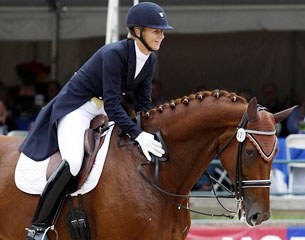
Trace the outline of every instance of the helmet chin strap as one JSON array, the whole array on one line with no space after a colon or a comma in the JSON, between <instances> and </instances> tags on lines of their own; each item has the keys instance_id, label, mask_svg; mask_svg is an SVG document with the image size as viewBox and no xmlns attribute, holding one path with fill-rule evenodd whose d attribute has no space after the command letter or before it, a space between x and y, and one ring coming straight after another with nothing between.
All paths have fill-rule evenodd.
<instances>
[{"instance_id":1,"label":"helmet chin strap","mask_svg":"<svg viewBox=\"0 0 305 240\"><path fill-rule=\"evenodd\" d=\"M152 52L153 51L154 51L147 43L144 39L143 36L143 31L144 27L142 26L138 27L140 28L140 37L138 36L137 35L132 27L130 30L131 34L135 37L139 39L148 50Z\"/></svg>"}]
</instances>

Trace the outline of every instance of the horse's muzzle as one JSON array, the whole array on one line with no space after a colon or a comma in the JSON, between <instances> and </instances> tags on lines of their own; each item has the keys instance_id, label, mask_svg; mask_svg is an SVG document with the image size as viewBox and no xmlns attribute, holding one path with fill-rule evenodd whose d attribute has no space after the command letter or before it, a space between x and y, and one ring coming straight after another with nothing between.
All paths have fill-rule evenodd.
<instances>
[{"instance_id":1,"label":"horse's muzzle","mask_svg":"<svg viewBox=\"0 0 305 240\"><path fill-rule=\"evenodd\" d=\"M242 207L239 209L238 216L241 221L245 221L248 226L250 227L254 227L261 224L264 221L268 220L270 217L270 210L265 210L258 206L259 205L255 203L250 205L251 206L245 206L243 202L242 204Z\"/></svg>"}]
</instances>

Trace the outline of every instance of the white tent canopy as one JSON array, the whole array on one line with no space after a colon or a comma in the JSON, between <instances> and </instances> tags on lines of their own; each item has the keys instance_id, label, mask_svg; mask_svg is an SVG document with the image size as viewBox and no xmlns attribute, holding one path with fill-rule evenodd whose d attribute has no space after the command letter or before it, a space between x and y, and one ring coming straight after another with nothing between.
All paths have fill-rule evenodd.
<instances>
[{"instance_id":1,"label":"white tent canopy","mask_svg":"<svg viewBox=\"0 0 305 240\"><path fill-rule=\"evenodd\" d=\"M12 8L0 8L0 40L51 40L55 33L54 22L55 24L55 12L50 10L48 7L26 7L22 8L18 7ZM61 39L71 39L96 36L104 36L106 29L107 8L103 7L97 9L95 8L89 8L83 7L81 8L70 8L65 12L61 12L60 31ZM99 24L104 23L106 24Z\"/></svg>"},{"instance_id":2,"label":"white tent canopy","mask_svg":"<svg viewBox=\"0 0 305 240\"><path fill-rule=\"evenodd\" d=\"M173 33L205 33L259 30L305 30L305 4L296 4L236 5L221 5L168 5L164 6L170 20L170 24L174 26ZM46 6L32 7L8 7L0 6L0 40L50 40L54 37L55 27L54 29L55 13L51 8ZM105 36L106 30L107 10L107 6L69 6L61 11L60 30L60 39L71 39L84 38L98 36ZM125 34L124 22L127 10L132 4L131 2L129 6L121 6L119 16L120 33Z\"/></svg>"},{"instance_id":3,"label":"white tent canopy","mask_svg":"<svg viewBox=\"0 0 305 240\"><path fill-rule=\"evenodd\" d=\"M276 79L283 96L288 93L290 88L296 89L298 95L303 94L304 84L304 76L303 44L305 25L305 0L153 0L164 8L174 29L167 37L171 39L170 44L166 45L159 54L160 69L157 64L156 76L166 80L163 86L171 91L169 94L182 92L187 84L190 88L199 83L204 73L204 84L209 87L217 83L234 88L240 85L258 89L264 81ZM66 81L97 47L104 43L103 39L106 35L108 0L0 0L0 36L2 57L0 63L0 81L8 85L20 84L14 67L19 63L28 59L33 59L52 64L52 74L51 79L58 79L62 82ZM124 36L127 32L124 25L127 10L133 5L133 0L119 0L119 33ZM240 42L238 37L242 37L250 40L251 44L246 46L240 44L241 51L239 57L234 61L235 52L231 49ZM61 6L59 26L56 26L56 11L52 5L55 1L59 1ZM184 70L185 60L190 62L188 71ZM60 42L60 55L57 51L59 39L66 40ZM260 62L271 60L260 68ZM176 83L176 76L179 76L180 85ZM218 67L224 70L227 65L227 71L219 71ZM192 81L193 85L190 84L189 78L196 79ZM254 45L261 50L250 48ZM256 43L260 39L265 44ZM269 57L259 58L261 54ZM208 56L218 56L217 60L213 58ZM203 33L220 33L218 34L201 34ZM275 50L269 54L270 48ZM244 80L247 84L239 84ZM179 55L170 53L176 53L178 48ZM265 66L270 66L267 72ZM282 43L274 47L277 42ZM181 85L181 89L176 88Z\"/></svg>"}]
</instances>

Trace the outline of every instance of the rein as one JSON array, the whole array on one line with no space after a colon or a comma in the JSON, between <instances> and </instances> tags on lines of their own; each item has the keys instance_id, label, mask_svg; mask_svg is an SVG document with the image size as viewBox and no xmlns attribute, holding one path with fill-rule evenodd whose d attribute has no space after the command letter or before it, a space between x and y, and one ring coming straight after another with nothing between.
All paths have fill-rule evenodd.
<instances>
[{"instance_id":1,"label":"rein","mask_svg":"<svg viewBox=\"0 0 305 240\"><path fill-rule=\"evenodd\" d=\"M229 145L235 137L239 143L238 148L236 166L236 173L234 185L234 192L230 191L230 190L226 188L224 189L232 195L222 196L217 195L212 183L212 186L214 196L220 205L227 211L236 214L243 200L243 189L248 188L258 188L256 187L270 188L271 184L271 179L257 180L243 180L242 175L242 152L244 140L246 139L246 134L249 133L259 135L265 135L269 136L274 135L277 131L259 131L250 129L246 129L248 121L248 117L246 113L245 113L242 118L241 122L234 133L216 155L215 159L219 159L220 155ZM139 174L143 177L143 179L160 192L165 199L170 202L174 205L178 207L178 209L183 209L195 213L209 216L220 217L227 217L232 219L235 216L231 214L216 214L200 212L189 208L188 204L191 197L200 197L204 198L211 197L206 195L196 196L190 196L190 194L185 195L172 193L167 191L163 189L159 186L158 178L159 168L159 161L166 161L168 158L159 158L153 155L152 156L152 161L155 165L155 183L145 175L146 174L142 171L142 167L152 163L150 162L141 162L138 166L138 170ZM233 198L234 196L237 201L237 211L232 211L226 208L219 200L219 198ZM161 142L165 150L166 148L164 142L161 135L159 131L155 133L155 138ZM168 198L167 196L171 197L175 197L185 199L180 203L175 201ZM220 183L214 178L208 174L211 184L213 180L217 182L222 186L224 185ZM258 105L258 111L267 109ZM185 200L187 202L187 206L182 205Z\"/></svg>"},{"instance_id":2,"label":"rein","mask_svg":"<svg viewBox=\"0 0 305 240\"><path fill-rule=\"evenodd\" d=\"M236 214L236 211L232 211L226 208L219 200L219 198L234 198L233 193L232 195L224 196L218 196L212 184L212 187L214 195L217 201L225 210L229 212L234 213L234 215L230 214L219 214L207 213L194 210L190 208L188 204L191 197L196 198L205 198L212 197L207 195L195 196L177 194L166 191L159 186L158 181L157 183L153 183L145 174L142 170L142 167L151 163L149 162L141 162L138 166L138 170L143 179L160 192L164 198L172 204L176 206L179 210L182 209L198 214L203 215L215 217L226 217L232 219L233 219L235 214ZM184 199L187 203L187 207L183 205L184 200L180 203L179 203L167 197L167 196L180 198ZM208 174L210 181L212 181L212 177ZM221 185L218 181L214 179L217 182Z\"/></svg>"},{"instance_id":3,"label":"rein","mask_svg":"<svg viewBox=\"0 0 305 240\"><path fill-rule=\"evenodd\" d=\"M167 161L168 153L163 139L160 132L158 130L154 135L156 140L160 142L165 150L165 156L160 158L156 156L151 154L152 160L151 162L141 162L138 166L138 171L145 181L147 182L161 193L164 198L172 204L178 207L179 210L182 209L198 214L215 217L226 217L232 219L235 217L231 214L215 214L202 212L191 209L188 204L191 197L195 198L204 197L206 198L211 196L206 195L196 196L184 195L172 193L165 190L160 187L158 179L159 179L158 172L159 174L159 163L160 161L164 162ZM217 201L221 206L222 208L231 213L237 214L236 212L228 209L220 202L219 198L234 198L233 193L228 189L221 183L207 173L208 178L211 183L214 195ZM154 162L155 168L155 183L150 180L145 174L142 170L142 167L150 164ZM212 184L213 180L225 188L232 195L224 196L218 196ZM185 200L188 206L184 206L182 201L179 203L168 198L167 196L181 198ZM237 205L237 210L239 207Z\"/></svg>"},{"instance_id":4,"label":"rein","mask_svg":"<svg viewBox=\"0 0 305 240\"><path fill-rule=\"evenodd\" d=\"M166 191L159 186L159 161L164 162L168 159L166 147L160 132L158 130L154 135L156 139L160 142L165 150L165 157L160 158L156 156L151 154L152 160L151 162L140 162L138 166L138 171L145 181L161 193L164 198L172 204L176 206L179 210L182 209L198 214L215 217L225 217L233 219L236 212L228 209L220 202L219 198L234 198L234 194L221 183L207 173L208 178L211 184L213 180L223 187L227 191L231 193L231 195L227 195L221 196L217 195L212 183L213 193L217 201L222 207L222 208L231 213L234 213L234 215L230 214L215 214L202 212L190 209L188 204L191 197L196 198L207 198L212 196L204 195L194 196L177 194ZM152 180L148 178L142 170L142 167L150 164L154 162L155 169L155 173L154 177L156 183L152 182ZM117 147L124 147L128 145L135 144L137 143L131 140L125 144L121 144L121 139L124 134L120 131L118 134ZM181 198L185 200L181 202L179 203L168 198L167 196ZM187 201L187 206L182 205L184 201ZM139 146L139 150L141 153L141 149ZM237 205L237 210L239 207Z\"/></svg>"}]
</instances>

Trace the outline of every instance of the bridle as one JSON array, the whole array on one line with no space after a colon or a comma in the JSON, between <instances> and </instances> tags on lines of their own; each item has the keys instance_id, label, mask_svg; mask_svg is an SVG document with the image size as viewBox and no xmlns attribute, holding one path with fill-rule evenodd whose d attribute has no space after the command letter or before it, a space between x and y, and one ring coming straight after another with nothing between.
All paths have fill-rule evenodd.
<instances>
[{"instance_id":1,"label":"bridle","mask_svg":"<svg viewBox=\"0 0 305 240\"><path fill-rule=\"evenodd\" d=\"M229 192L233 194L230 196L218 196L213 188L213 190L215 197L219 203L225 210L236 214L237 211L232 211L223 206L220 202L218 198L221 197L235 197L238 203L237 209L239 209L242 203L244 194L243 189L248 188L257 188L261 187L266 188L270 188L271 184L271 179L255 180L243 180L242 173L242 153L244 142L247 133L253 133L251 134L270 136L275 135L277 131L260 131L248 129L246 127L248 123L248 117L246 113L245 113L239 125L234 133L217 153L215 159L219 159L220 155L229 145L235 137L239 143L238 148L236 166L236 173L235 180L233 188L233 192L225 188ZM188 201L191 196L172 193L165 191L161 186L160 188L158 180L159 164L160 158L154 156L152 161L155 165L155 183L145 175L145 174L142 170L142 166L150 164L150 162L141 162L138 166L138 170L143 179L161 193L163 197L164 197L179 209L183 209L199 214L211 216L220 216L224 217L233 218L232 214L215 214L205 213L197 211L190 209L188 205ZM179 203L168 198L169 197L174 197L181 198L187 200L187 206L185 206L181 203ZM157 137L165 148L164 142L160 133L159 132ZM267 110L267 109L258 105L258 110ZM202 196L197 195L196 197L211 197L206 195ZM162 159L161 161L167 161ZM209 176L211 182L211 176Z\"/></svg>"},{"instance_id":2,"label":"bridle","mask_svg":"<svg viewBox=\"0 0 305 240\"><path fill-rule=\"evenodd\" d=\"M225 145L221 149L216 155L215 159L219 159L220 154L224 151L227 146L228 146L235 136L238 142L238 150L237 155L235 180L234 185L234 189L235 197L238 201L243 199L243 189L246 188L256 188L261 187L266 188L270 188L271 184L271 180L269 179L257 180L243 180L242 173L242 151L244 142L246 138L246 134L248 133L252 133L258 135L260 135L271 136L276 134L276 130L272 131L260 131L248 129L246 129L246 127L248 123L248 117L246 113L245 113L241 121L234 134ZM259 106L258 107L259 111L263 110L267 110L266 108Z\"/></svg>"}]
</instances>

